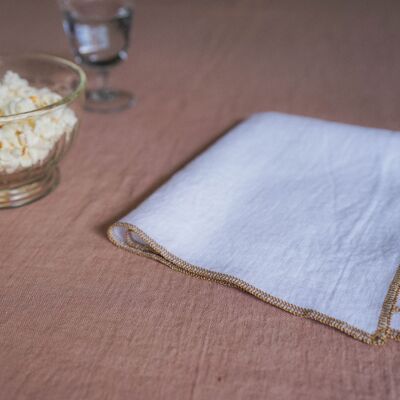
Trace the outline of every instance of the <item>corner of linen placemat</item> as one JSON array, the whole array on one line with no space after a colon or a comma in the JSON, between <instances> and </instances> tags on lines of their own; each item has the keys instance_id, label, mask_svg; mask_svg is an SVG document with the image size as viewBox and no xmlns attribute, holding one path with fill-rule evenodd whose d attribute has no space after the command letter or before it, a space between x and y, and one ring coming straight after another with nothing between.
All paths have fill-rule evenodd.
<instances>
[{"instance_id":1,"label":"corner of linen placemat","mask_svg":"<svg viewBox=\"0 0 400 400\"><path fill-rule=\"evenodd\" d=\"M110 227L107 237L117 246L130 252L154 259L177 271L237 288L294 315L320 322L368 344L382 344L389 338L399 338L400 320L396 313L400 284L398 242L399 238L400 205L397 201L400 185L397 175L400 165L400 136L389 131L272 112L255 114L231 130L183 168L128 215Z\"/></svg>"}]
</instances>

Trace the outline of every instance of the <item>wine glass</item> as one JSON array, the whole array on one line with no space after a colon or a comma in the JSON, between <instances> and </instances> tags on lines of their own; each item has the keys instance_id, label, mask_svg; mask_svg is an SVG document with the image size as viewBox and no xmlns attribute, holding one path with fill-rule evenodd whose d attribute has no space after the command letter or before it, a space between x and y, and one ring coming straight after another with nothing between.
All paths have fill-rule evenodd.
<instances>
[{"instance_id":1,"label":"wine glass","mask_svg":"<svg viewBox=\"0 0 400 400\"><path fill-rule=\"evenodd\" d=\"M133 0L59 0L60 7L63 15L63 26L73 51L76 62L93 70L98 77L96 87L89 88L86 92L85 108L90 111L105 112L119 111L130 107L134 102L134 97L132 93L126 91L113 89L109 85L110 69L126 59L130 40L130 33L134 15L134 5Z\"/></svg>"}]
</instances>

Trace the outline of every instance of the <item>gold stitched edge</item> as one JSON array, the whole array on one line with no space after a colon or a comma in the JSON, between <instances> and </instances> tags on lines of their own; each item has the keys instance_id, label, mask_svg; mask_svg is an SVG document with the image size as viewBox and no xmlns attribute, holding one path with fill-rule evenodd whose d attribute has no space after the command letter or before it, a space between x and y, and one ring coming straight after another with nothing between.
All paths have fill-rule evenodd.
<instances>
[{"instance_id":1,"label":"gold stitched edge","mask_svg":"<svg viewBox=\"0 0 400 400\"><path fill-rule=\"evenodd\" d=\"M399 296L400 288L400 268L399 266L390 285L382 307L377 329L372 335L347 323L314 310L300 307L280 299L265 292L249 284L242 280L226 274L215 272L190 264L175 256L148 236L136 226L123 222L116 222L109 227L107 231L107 235L110 241L116 246L132 253L146 257L162 263L174 270L199 278L212 281L244 291L265 302L292 314L301 317L317 321L321 323L329 326L367 344L380 345L384 344L388 338L400 341L400 331L395 330L390 327L391 318L397 307L396 303ZM114 229L119 227L126 229L124 237L125 243L118 241L114 235ZM145 244L141 244L132 239L131 232L143 240Z\"/></svg>"},{"instance_id":2,"label":"gold stitched edge","mask_svg":"<svg viewBox=\"0 0 400 400\"><path fill-rule=\"evenodd\" d=\"M394 340L399 341L400 341L400 331L398 330L391 329L389 332L388 337Z\"/></svg>"},{"instance_id":3,"label":"gold stitched edge","mask_svg":"<svg viewBox=\"0 0 400 400\"><path fill-rule=\"evenodd\" d=\"M400 266L396 272L393 278L386 295L385 300L382 307L380 317L378 323L378 330L384 331L387 336L393 339L398 340L400 339L396 339L397 335L395 330L391 328L391 320L393 315L396 311L397 307L397 301L399 297L400 287Z\"/></svg>"}]
</instances>

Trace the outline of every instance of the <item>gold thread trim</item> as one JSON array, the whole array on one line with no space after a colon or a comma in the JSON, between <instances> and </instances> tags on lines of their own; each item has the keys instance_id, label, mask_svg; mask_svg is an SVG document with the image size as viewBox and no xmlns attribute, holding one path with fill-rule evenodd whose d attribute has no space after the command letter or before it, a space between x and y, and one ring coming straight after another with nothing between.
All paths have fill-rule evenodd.
<instances>
[{"instance_id":1,"label":"gold thread trim","mask_svg":"<svg viewBox=\"0 0 400 400\"><path fill-rule=\"evenodd\" d=\"M390 324L393 313L399 308L396 305L400 290L400 267L398 268L390 285L381 310L377 329L372 335L347 323L311 309L302 308L271 295L253 286L238 278L218 272L214 272L188 263L181 259L175 256L148 236L136 226L122 222L116 222L108 228L107 235L110 241L116 246L135 254L141 255L162 263L174 270L199 278L212 281L244 291L265 302L292 314L301 317L317 321L321 323L329 326L367 344L380 345L384 344L387 338L389 338L400 341L400 332L390 328ZM125 229L124 239L126 243L122 243L115 238L114 233L114 229L119 227ZM144 243L143 245L132 238L132 234L137 235Z\"/></svg>"},{"instance_id":2,"label":"gold thread trim","mask_svg":"<svg viewBox=\"0 0 400 400\"><path fill-rule=\"evenodd\" d=\"M394 340L399 341L400 341L400 331L398 330L390 329L389 334L388 332L388 337Z\"/></svg>"}]
</instances>

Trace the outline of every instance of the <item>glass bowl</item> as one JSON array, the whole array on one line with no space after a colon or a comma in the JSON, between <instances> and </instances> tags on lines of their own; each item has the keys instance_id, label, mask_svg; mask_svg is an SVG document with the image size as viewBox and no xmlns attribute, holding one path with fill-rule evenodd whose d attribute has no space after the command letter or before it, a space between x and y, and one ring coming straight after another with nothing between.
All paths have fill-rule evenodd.
<instances>
[{"instance_id":1,"label":"glass bowl","mask_svg":"<svg viewBox=\"0 0 400 400\"><path fill-rule=\"evenodd\" d=\"M9 71L15 72L22 78L28 81L29 86L39 89L46 93L46 88L60 96L47 95L48 101L44 101L36 96L29 96L29 90L27 94L28 100L21 100L20 92L15 92L0 85L0 208L18 207L32 202L50 193L57 185L59 181L58 163L69 149L78 130L81 115L84 90L86 85L86 75L80 67L69 61L58 57L47 55L23 55L19 56L0 56L0 80ZM6 113L1 107L2 95L4 101L4 92L11 99L14 93L20 93L12 106L8 104Z\"/></svg>"}]
</instances>

